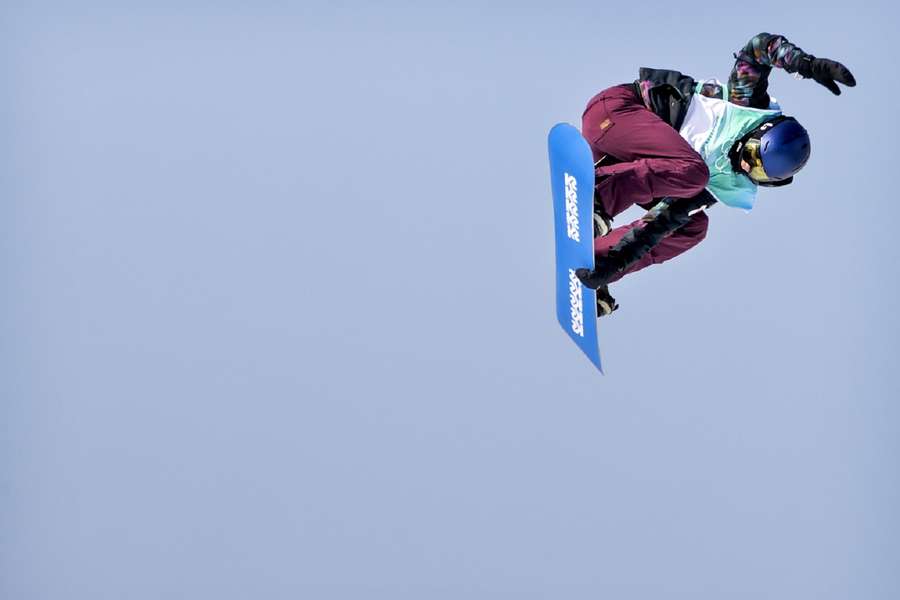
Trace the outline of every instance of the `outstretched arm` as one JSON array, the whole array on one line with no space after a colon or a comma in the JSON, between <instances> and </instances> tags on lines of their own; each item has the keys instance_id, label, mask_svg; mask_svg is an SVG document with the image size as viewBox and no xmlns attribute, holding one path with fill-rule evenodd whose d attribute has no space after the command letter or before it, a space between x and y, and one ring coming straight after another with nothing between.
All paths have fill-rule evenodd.
<instances>
[{"instance_id":1,"label":"outstretched arm","mask_svg":"<svg viewBox=\"0 0 900 600\"><path fill-rule=\"evenodd\" d=\"M768 108L770 101L767 91L768 85L768 77L773 67L782 68L789 73L798 73L804 78L812 78L826 87L835 94L841 94L836 81L852 87L856 84L855 79L848 69L838 62L827 59L820 59L808 54L781 35L765 33L760 33L752 38L735 56L736 61L729 79L730 101L739 105L757 108Z\"/></svg>"},{"instance_id":2,"label":"outstretched arm","mask_svg":"<svg viewBox=\"0 0 900 600\"><path fill-rule=\"evenodd\" d=\"M736 61L729 78L729 100L735 104L757 108L768 108L770 101L767 91L768 87L768 77L773 67L783 68L791 74L797 72L806 53L797 46L789 42L784 36L766 33L760 33L752 38L735 56Z\"/></svg>"}]
</instances>

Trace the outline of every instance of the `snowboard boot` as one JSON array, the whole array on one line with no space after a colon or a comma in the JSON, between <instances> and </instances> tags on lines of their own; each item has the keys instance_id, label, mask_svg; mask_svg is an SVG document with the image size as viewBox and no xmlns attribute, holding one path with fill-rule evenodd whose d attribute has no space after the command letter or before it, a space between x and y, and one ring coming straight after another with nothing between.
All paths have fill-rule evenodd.
<instances>
[{"instance_id":1,"label":"snowboard boot","mask_svg":"<svg viewBox=\"0 0 900 600\"><path fill-rule=\"evenodd\" d=\"M619 306L614 298L609 293L608 286L604 285L596 289L597 307L597 318L609 315L620 307Z\"/></svg>"},{"instance_id":2,"label":"snowboard boot","mask_svg":"<svg viewBox=\"0 0 900 600\"><path fill-rule=\"evenodd\" d=\"M612 219L606 216L602 213L594 212L593 216L594 234L594 239L607 235L611 230L611 225Z\"/></svg>"},{"instance_id":3,"label":"snowboard boot","mask_svg":"<svg viewBox=\"0 0 900 600\"><path fill-rule=\"evenodd\" d=\"M606 235L611 231L613 219L607 215L597 197L595 196L593 207L594 238L602 237Z\"/></svg>"},{"instance_id":4,"label":"snowboard boot","mask_svg":"<svg viewBox=\"0 0 900 600\"><path fill-rule=\"evenodd\" d=\"M593 201L594 238L602 237L606 235L611 231L613 219L607 214L600 200L599 194L595 185Z\"/></svg>"}]
</instances>

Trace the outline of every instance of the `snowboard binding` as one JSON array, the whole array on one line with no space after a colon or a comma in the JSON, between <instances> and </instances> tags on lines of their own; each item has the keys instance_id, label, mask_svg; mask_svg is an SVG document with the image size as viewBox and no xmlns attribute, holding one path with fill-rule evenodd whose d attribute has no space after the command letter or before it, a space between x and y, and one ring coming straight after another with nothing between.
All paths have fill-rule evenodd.
<instances>
[{"instance_id":1,"label":"snowboard binding","mask_svg":"<svg viewBox=\"0 0 900 600\"><path fill-rule=\"evenodd\" d=\"M597 318L610 315L613 311L617 310L619 306L615 299L610 294L608 290L608 286L604 285L596 289L597 305Z\"/></svg>"}]
</instances>

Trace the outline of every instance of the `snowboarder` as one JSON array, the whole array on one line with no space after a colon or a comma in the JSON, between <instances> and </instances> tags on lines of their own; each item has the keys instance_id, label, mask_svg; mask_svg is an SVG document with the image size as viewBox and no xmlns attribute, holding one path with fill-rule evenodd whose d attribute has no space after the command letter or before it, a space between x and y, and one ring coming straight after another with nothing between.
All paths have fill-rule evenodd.
<instances>
[{"instance_id":1,"label":"snowboarder","mask_svg":"<svg viewBox=\"0 0 900 600\"><path fill-rule=\"evenodd\" d=\"M805 79L813 79L838 96L841 92L836 82L849 86L857 85L854 77L842 63L809 55L780 35L760 33L734 56L736 60L727 84L714 79L698 81L677 71L641 68L638 81L605 89L590 100L583 115L582 133L591 147L595 164L595 271L579 270L578 276L586 286L597 289L598 316L604 316L619 308L606 286L626 274L670 259L697 245L706 235L708 218L703 210L717 202L744 209L752 209L758 186L785 186L806 163L811 152L807 131L792 117L783 116L779 105L767 93L769 73L774 66ZM644 218L613 230L611 220L635 203L649 211Z\"/></svg>"}]
</instances>

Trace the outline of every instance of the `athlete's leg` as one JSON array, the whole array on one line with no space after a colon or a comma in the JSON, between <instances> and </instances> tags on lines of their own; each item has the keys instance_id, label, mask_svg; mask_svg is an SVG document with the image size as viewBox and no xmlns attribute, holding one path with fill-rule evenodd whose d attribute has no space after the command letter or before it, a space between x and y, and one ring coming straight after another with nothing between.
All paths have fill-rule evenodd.
<instances>
[{"instance_id":1,"label":"athlete's leg","mask_svg":"<svg viewBox=\"0 0 900 600\"><path fill-rule=\"evenodd\" d=\"M654 198L669 196L677 198L694 197L708 184L709 171L703 159L672 127L643 105L631 85L621 85L604 90L590 101L583 115L582 133L590 145L596 162L608 154L623 162L606 166L602 161L595 171L597 179L596 192L607 216L614 217L632 205L652 202Z\"/></svg>"},{"instance_id":2,"label":"athlete's leg","mask_svg":"<svg viewBox=\"0 0 900 600\"><path fill-rule=\"evenodd\" d=\"M644 256L626 270L610 279L609 284L629 273L637 271L653 264L661 263L681 254L699 243L705 238L708 225L708 216L702 211L693 215L688 223L661 241ZM616 228L607 235L594 240L594 245L597 262L601 261L611 248L615 246L628 231L635 227L642 227L645 223L641 219L630 224Z\"/></svg>"}]
</instances>

